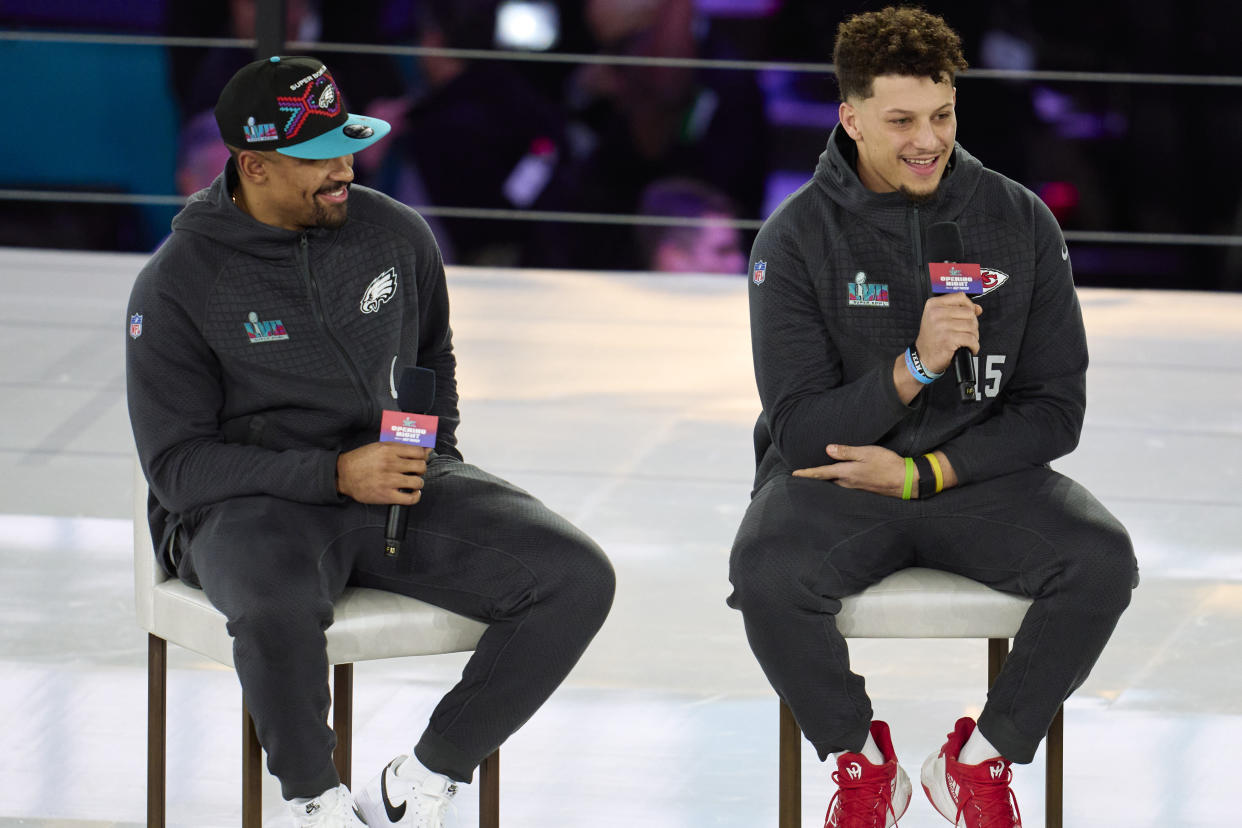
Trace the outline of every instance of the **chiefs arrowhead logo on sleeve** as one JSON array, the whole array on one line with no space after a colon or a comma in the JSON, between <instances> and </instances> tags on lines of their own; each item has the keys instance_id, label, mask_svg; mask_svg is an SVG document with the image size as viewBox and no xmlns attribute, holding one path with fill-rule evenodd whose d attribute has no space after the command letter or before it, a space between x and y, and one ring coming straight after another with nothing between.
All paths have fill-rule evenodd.
<instances>
[{"instance_id":1,"label":"chiefs arrowhead logo on sleeve","mask_svg":"<svg viewBox=\"0 0 1242 828\"><path fill-rule=\"evenodd\" d=\"M985 295L999 288L1009 280L1009 275L1001 271L991 268L985 267L981 267L981 272L983 289L981 295Z\"/></svg>"}]
</instances>

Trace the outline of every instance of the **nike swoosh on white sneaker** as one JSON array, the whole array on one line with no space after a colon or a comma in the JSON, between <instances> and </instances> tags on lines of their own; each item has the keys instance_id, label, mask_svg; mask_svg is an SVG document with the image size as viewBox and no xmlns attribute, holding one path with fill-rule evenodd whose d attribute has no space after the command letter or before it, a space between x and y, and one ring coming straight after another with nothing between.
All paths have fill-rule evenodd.
<instances>
[{"instance_id":1,"label":"nike swoosh on white sneaker","mask_svg":"<svg viewBox=\"0 0 1242 828\"><path fill-rule=\"evenodd\" d=\"M386 779L391 771L391 767L386 767L384 771L381 775L381 794L386 814L390 822L395 824L399 822L405 814L406 810L406 803L402 803L399 808L392 804L387 790Z\"/></svg>"}]
</instances>

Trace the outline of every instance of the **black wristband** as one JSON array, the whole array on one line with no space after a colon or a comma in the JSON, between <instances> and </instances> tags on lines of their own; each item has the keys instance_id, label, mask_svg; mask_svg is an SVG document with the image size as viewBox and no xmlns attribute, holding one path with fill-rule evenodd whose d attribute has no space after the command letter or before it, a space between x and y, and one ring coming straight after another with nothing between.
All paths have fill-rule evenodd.
<instances>
[{"instance_id":1,"label":"black wristband","mask_svg":"<svg viewBox=\"0 0 1242 828\"><path fill-rule=\"evenodd\" d=\"M918 475L918 498L921 500L929 498L936 494L936 480L929 458L925 454L913 458Z\"/></svg>"}]
</instances>

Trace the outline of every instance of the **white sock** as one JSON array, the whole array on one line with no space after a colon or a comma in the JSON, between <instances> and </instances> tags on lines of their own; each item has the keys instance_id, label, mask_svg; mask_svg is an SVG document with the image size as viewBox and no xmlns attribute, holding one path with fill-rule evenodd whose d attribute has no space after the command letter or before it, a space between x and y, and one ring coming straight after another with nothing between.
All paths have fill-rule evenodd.
<instances>
[{"instance_id":1,"label":"white sock","mask_svg":"<svg viewBox=\"0 0 1242 828\"><path fill-rule=\"evenodd\" d=\"M429 769L421 763L412 751L408 756L404 757L394 770L395 775L403 779L420 780L430 776L440 777L448 782L453 782L446 775L438 773Z\"/></svg>"},{"instance_id":2,"label":"white sock","mask_svg":"<svg viewBox=\"0 0 1242 828\"><path fill-rule=\"evenodd\" d=\"M419 761L412 751L400 761L394 771L396 775L402 778L410 778L415 779L423 777L430 772Z\"/></svg>"},{"instance_id":3,"label":"white sock","mask_svg":"<svg viewBox=\"0 0 1242 828\"><path fill-rule=\"evenodd\" d=\"M879 765L884 764L885 759L869 730L865 743L861 752L872 764Z\"/></svg>"},{"instance_id":4,"label":"white sock","mask_svg":"<svg viewBox=\"0 0 1242 828\"><path fill-rule=\"evenodd\" d=\"M960 751L957 761L964 764L973 765L1002 756L999 752L983 735L977 725L972 734Z\"/></svg>"},{"instance_id":5,"label":"white sock","mask_svg":"<svg viewBox=\"0 0 1242 828\"><path fill-rule=\"evenodd\" d=\"M868 732L865 743L859 752L870 762L875 765L880 765L884 764L885 760L878 746L870 732Z\"/></svg>"}]
</instances>

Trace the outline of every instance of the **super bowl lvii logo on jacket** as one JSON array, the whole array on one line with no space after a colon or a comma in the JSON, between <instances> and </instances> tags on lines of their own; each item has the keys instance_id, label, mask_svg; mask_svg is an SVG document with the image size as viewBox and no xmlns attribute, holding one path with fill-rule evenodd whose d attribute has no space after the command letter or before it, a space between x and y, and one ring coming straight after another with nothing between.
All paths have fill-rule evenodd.
<instances>
[{"instance_id":1,"label":"super bowl lvii logo on jacket","mask_svg":"<svg viewBox=\"0 0 1242 828\"><path fill-rule=\"evenodd\" d=\"M860 271L855 274L853 281L848 286L848 302L849 306L872 307L890 307L888 283L868 283L865 272Z\"/></svg>"},{"instance_id":2,"label":"super bowl lvii logo on jacket","mask_svg":"<svg viewBox=\"0 0 1242 828\"><path fill-rule=\"evenodd\" d=\"M289 336L281 320L261 321L257 313L253 311L249 315L249 321L244 324L249 340L253 344L284 340L288 340Z\"/></svg>"}]
</instances>

